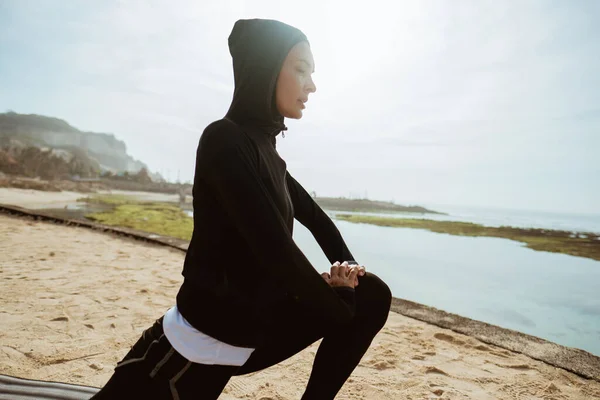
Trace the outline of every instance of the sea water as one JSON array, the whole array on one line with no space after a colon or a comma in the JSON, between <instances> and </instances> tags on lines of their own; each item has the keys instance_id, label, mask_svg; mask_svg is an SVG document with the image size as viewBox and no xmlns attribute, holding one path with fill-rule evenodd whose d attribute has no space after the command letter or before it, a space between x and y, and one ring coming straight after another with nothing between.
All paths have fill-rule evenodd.
<instances>
[{"instance_id":1,"label":"sea water","mask_svg":"<svg viewBox=\"0 0 600 400\"><path fill-rule=\"evenodd\" d=\"M528 249L521 243L507 239L480 237L460 237L417 229L382 227L372 225L335 221L356 260L381 277L390 287L394 296L432 306L446 311L540 337L567 346L580 348L600 356L600 262L589 259ZM294 236L295 240L319 272L329 271L330 264L308 230L296 223Z\"/></svg>"}]
</instances>

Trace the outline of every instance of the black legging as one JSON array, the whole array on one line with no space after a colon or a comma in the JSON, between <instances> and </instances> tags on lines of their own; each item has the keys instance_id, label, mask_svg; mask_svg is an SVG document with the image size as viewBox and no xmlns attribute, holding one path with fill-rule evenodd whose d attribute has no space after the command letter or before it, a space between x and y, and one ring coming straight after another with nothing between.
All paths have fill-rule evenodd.
<instances>
[{"instance_id":1,"label":"black legging","mask_svg":"<svg viewBox=\"0 0 600 400\"><path fill-rule=\"evenodd\" d=\"M107 383L92 399L179 399L216 400L232 376L246 374L264 369L291 357L323 337L315 358L309 381L302 400L325 400L334 398L366 352L376 334L381 330L387 319L391 303L391 290L377 275L368 272L359 279L359 284L356 288L356 316L348 325L341 326L338 332L326 332L299 309L297 313L282 313L278 329L270 335L267 346L257 348L243 366L207 365L190 362L174 350L163 333L161 316L149 329L144 331L141 337L117 366L113 375Z\"/></svg>"}]
</instances>

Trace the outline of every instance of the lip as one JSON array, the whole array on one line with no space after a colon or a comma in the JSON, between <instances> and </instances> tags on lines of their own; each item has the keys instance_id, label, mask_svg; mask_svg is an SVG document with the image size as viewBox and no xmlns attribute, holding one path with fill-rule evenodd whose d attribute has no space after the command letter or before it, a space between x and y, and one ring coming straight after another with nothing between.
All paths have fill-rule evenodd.
<instances>
[{"instance_id":1,"label":"lip","mask_svg":"<svg viewBox=\"0 0 600 400\"><path fill-rule=\"evenodd\" d=\"M298 101L301 105L304 110L306 108L305 104L307 100L298 100Z\"/></svg>"}]
</instances>

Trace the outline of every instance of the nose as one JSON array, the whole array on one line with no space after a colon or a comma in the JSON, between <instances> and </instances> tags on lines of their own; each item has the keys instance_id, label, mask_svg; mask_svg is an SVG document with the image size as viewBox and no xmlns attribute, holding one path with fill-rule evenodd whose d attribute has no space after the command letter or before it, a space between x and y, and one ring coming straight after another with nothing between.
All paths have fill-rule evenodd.
<instances>
[{"instance_id":1,"label":"nose","mask_svg":"<svg viewBox=\"0 0 600 400\"><path fill-rule=\"evenodd\" d=\"M306 88L307 93L312 93L316 92L317 89L315 84L312 78L313 77L310 77L307 85Z\"/></svg>"}]
</instances>

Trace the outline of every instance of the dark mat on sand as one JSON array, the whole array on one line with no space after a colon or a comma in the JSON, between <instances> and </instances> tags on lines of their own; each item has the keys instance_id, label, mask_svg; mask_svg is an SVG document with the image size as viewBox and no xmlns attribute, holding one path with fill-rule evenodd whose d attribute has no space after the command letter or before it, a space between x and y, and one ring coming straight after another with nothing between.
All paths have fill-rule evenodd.
<instances>
[{"instance_id":1,"label":"dark mat on sand","mask_svg":"<svg viewBox=\"0 0 600 400\"><path fill-rule=\"evenodd\" d=\"M87 386L27 379L19 378L0 374L0 400L25 400L44 399L61 400L89 400L100 388Z\"/></svg>"}]
</instances>

